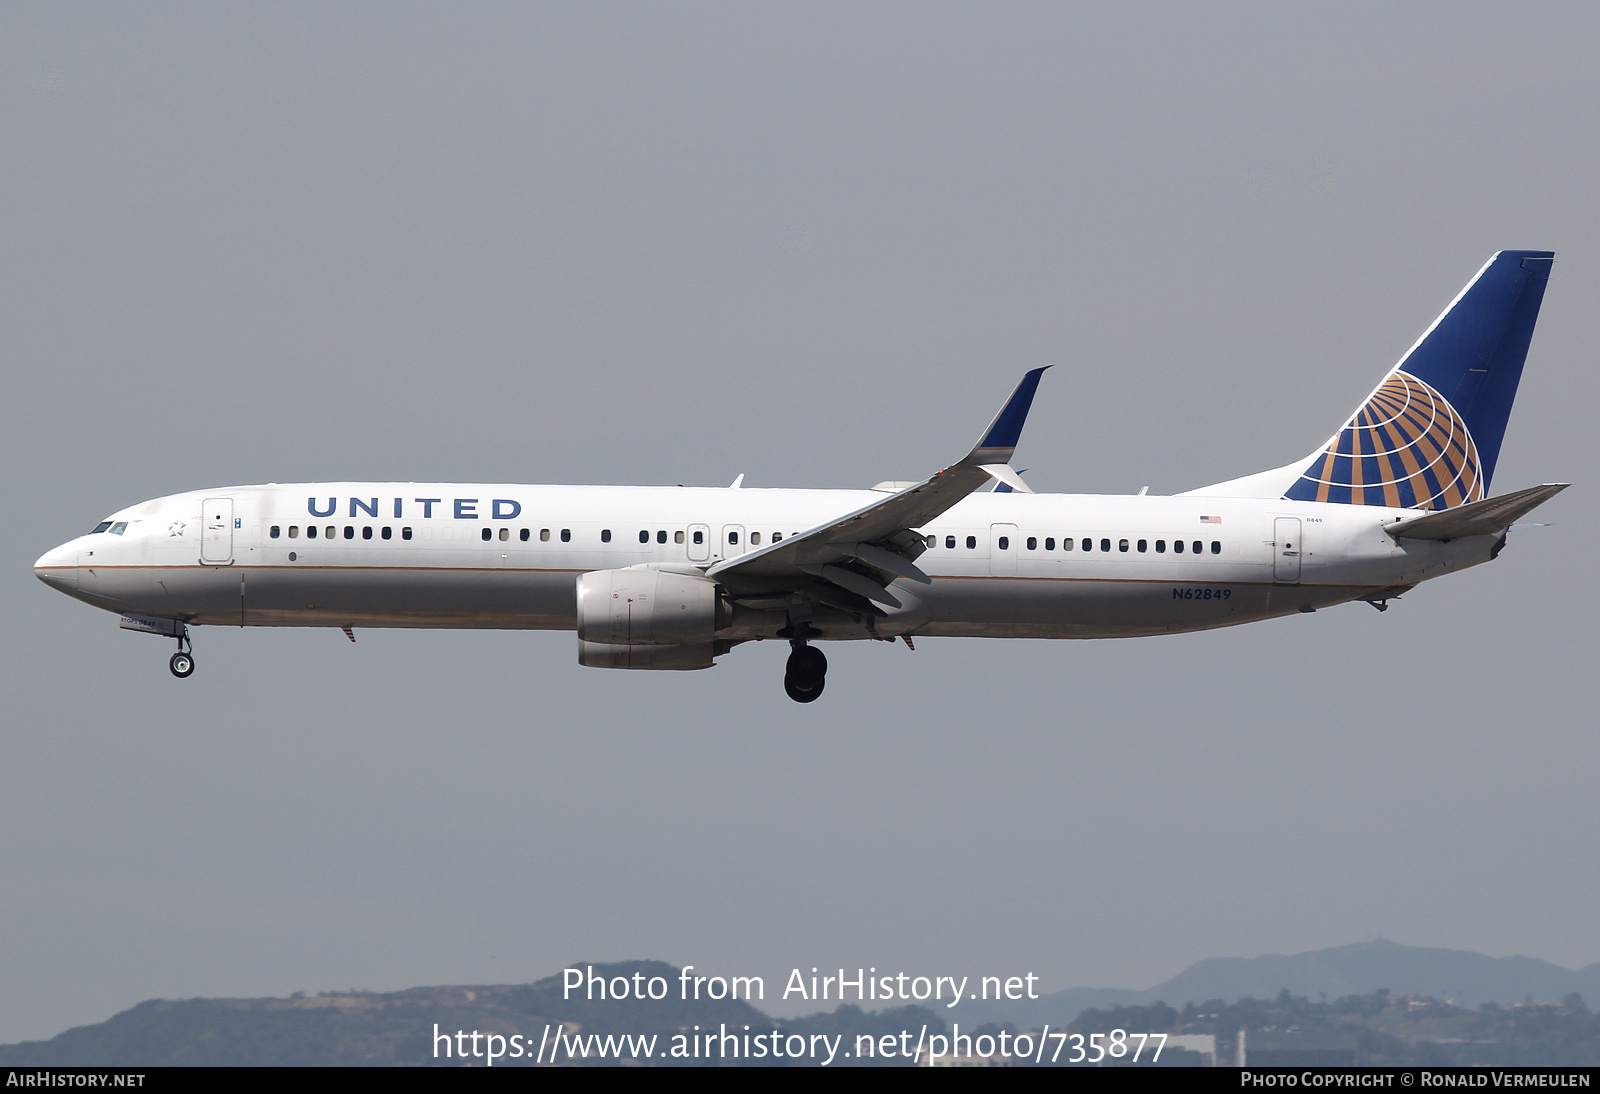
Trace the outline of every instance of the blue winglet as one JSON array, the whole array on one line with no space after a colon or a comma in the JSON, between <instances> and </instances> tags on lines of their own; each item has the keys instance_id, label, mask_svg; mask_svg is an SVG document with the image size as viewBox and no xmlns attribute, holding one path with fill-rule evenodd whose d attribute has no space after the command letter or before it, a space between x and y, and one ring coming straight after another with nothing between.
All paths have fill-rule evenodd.
<instances>
[{"instance_id":1,"label":"blue winglet","mask_svg":"<svg viewBox=\"0 0 1600 1094\"><path fill-rule=\"evenodd\" d=\"M968 458L969 463L1009 463L1019 439L1042 375L1051 365L1028 371L1005 405L987 429L983 437Z\"/></svg>"}]
</instances>

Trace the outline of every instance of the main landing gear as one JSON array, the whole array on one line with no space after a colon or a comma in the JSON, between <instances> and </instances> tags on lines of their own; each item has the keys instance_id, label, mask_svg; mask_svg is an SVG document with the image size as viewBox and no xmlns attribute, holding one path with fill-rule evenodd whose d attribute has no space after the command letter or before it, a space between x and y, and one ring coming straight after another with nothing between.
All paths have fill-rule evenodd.
<instances>
[{"instance_id":1,"label":"main landing gear","mask_svg":"<svg viewBox=\"0 0 1600 1094\"><path fill-rule=\"evenodd\" d=\"M194 673L195 663L186 627L178 636L178 649L169 660L169 668L173 675L180 679L186 679Z\"/></svg>"},{"instance_id":2,"label":"main landing gear","mask_svg":"<svg viewBox=\"0 0 1600 1094\"><path fill-rule=\"evenodd\" d=\"M792 651L787 662L784 683L785 692L792 700L802 703L809 703L820 697L824 689L827 666L827 659L820 649L810 645L803 639L791 640Z\"/></svg>"}]
</instances>

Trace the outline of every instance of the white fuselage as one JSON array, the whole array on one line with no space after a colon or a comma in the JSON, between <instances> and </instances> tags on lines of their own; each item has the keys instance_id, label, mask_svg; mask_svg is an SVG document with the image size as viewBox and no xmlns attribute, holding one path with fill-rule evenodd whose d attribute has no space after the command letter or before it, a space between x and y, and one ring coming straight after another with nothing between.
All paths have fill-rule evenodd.
<instances>
[{"instance_id":1,"label":"white fuselage","mask_svg":"<svg viewBox=\"0 0 1600 1094\"><path fill-rule=\"evenodd\" d=\"M885 496L872 491L383 483L321 483L237 487L169 496L128 508L110 518L123 528L82 536L44 555L34 569L48 584L105 610L210 625L574 629L576 578L585 572L646 565L694 573L732 556L799 534ZM1497 537L1479 536L1448 542L1393 539L1381 529L1407 510L1245 498L983 493L970 496L920 531L931 545L916 561L933 583L894 582L902 607L877 620L835 619L818 637L844 639L908 635L1058 638L1122 637L1197 630L1248 622L1366 598L1486 561ZM719 638L735 641L776 636L785 616L759 606L732 610Z\"/></svg>"}]
</instances>

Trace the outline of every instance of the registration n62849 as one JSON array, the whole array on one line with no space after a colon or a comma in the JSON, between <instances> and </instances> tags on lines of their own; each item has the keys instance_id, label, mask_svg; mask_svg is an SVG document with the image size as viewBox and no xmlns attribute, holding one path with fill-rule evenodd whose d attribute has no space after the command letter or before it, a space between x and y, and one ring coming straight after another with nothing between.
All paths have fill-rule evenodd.
<instances>
[{"instance_id":1,"label":"registration n62849","mask_svg":"<svg viewBox=\"0 0 1600 1094\"><path fill-rule=\"evenodd\" d=\"M1172 600L1225 600L1231 598L1232 590L1226 587L1221 587L1201 586L1203 587L1172 587Z\"/></svg>"}]
</instances>

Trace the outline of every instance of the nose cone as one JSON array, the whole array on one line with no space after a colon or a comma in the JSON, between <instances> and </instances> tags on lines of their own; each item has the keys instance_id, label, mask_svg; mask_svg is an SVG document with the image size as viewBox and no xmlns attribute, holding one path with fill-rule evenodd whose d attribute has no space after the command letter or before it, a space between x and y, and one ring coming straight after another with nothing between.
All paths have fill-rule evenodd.
<instances>
[{"instance_id":1,"label":"nose cone","mask_svg":"<svg viewBox=\"0 0 1600 1094\"><path fill-rule=\"evenodd\" d=\"M75 593L78 585L77 574L78 551L76 540L52 549L40 557L34 564L34 575L54 589L70 594Z\"/></svg>"}]
</instances>

